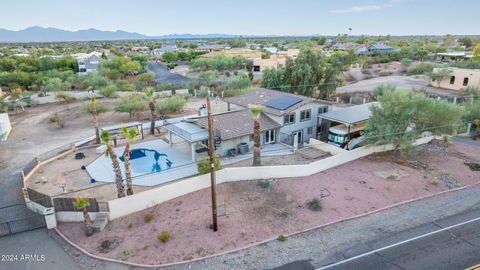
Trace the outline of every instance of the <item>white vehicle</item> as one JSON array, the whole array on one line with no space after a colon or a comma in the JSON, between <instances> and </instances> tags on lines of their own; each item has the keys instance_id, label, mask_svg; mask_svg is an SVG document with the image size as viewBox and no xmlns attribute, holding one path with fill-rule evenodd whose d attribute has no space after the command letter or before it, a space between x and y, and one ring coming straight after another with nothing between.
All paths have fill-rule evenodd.
<instances>
[{"instance_id":1,"label":"white vehicle","mask_svg":"<svg viewBox=\"0 0 480 270\"><path fill-rule=\"evenodd\" d=\"M328 137L328 143L333 144L341 148L346 148L350 141L361 136L366 125L369 120L365 120L357 123L353 125L348 125L342 124L335 126L329 128ZM352 148L348 147L348 149L354 149L352 144Z\"/></svg>"}]
</instances>

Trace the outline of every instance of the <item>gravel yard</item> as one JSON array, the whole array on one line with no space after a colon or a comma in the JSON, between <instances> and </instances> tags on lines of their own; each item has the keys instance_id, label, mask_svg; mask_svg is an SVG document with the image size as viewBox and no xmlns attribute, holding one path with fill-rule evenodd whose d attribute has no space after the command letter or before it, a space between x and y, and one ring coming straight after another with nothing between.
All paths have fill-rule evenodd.
<instances>
[{"instance_id":1,"label":"gravel yard","mask_svg":"<svg viewBox=\"0 0 480 270\"><path fill-rule=\"evenodd\" d=\"M264 240L275 239L282 234L288 234L376 210L397 203L437 193L448 189L449 179L463 186L477 183L480 179L480 173L465 165L466 161L479 163L480 159L480 149L456 144L445 146L439 142L434 142L410 157L402 158L392 153L369 156L308 177L277 179L270 186L253 181L246 181L218 185L219 227L218 233L208 229L211 217L209 189L201 190L119 219L109 223L104 231L88 238L84 236L81 223L64 223L59 225L59 229L69 238L93 254L131 262L147 264L159 264L183 261L240 248ZM319 198L321 202L321 211L312 211L307 204L314 198ZM163 231L167 231L171 237L164 243L156 238ZM150 213L153 218L149 223L144 220ZM111 244L108 248L101 248L101 242Z\"/></svg>"}]
</instances>

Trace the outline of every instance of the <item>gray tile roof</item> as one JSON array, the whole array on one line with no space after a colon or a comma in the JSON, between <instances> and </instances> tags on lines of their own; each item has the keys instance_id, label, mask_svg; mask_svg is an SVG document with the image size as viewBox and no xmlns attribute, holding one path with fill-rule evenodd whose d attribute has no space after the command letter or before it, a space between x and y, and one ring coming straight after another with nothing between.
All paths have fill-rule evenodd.
<instances>
[{"instance_id":1,"label":"gray tile roof","mask_svg":"<svg viewBox=\"0 0 480 270\"><path fill-rule=\"evenodd\" d=\"M268 101L274 98L281 96L289 96L296 97L302 99L302 101L284 110L280 110L268 107L264 107L264 112L278 116L283 116L281 115L287 114L311 102L312 99L308 97L274 90L263 88L256 88L243 95L233 97L225 98L224 101L241 106L247 108L249 104L264 105Z\"/></svg>"},{"instance_id":2,"label":"gray tile roof","mask_svg":"<svg viewBox=\"0 0 480 270\"><path fill-rule=\"evenodd\" d=\"M247 110L243 110L223 113L213 115L213 122L214 130L217 130L222 140L227 140L247 135L253 134L253 120L250 112L247 108ZM281 125L273 120L269 117L262 113L260 120L260 127L262 132L264 131L281 127ZM202 117L196 118L193 122L202 127L208 130L208 121L206 116Z\"/></svg>"}]
</instances>

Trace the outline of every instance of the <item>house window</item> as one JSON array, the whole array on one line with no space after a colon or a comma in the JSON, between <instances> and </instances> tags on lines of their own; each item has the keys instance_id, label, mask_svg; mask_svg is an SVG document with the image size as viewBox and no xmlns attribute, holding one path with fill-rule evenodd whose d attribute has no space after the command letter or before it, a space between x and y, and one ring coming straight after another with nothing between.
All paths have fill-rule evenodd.
<instances>
[{"instance_id":1,"label":"house window","mask_svg":"<svg viewBox=\"0 0 480 270\"><path fill-rule=\"evenodd\" d=\"M271 129L273 130L267 130L265 133L265 144L270 144L275 142L276 137L275 130Z\"/></svg>"},{"instance_id":2,"label":"house window","mask_svg":"<svg viewBox=\"0 0 480 270\"><path fill-rule=\"evenodd\" d=\"M328 106L321 106L323 107L319 107L318 110L318 114L320 114L328 112Z\"/></svg>"},{"instance_id":3,"label":"house window","mask_svg":"<svg viewBox=\"0 0 480 270\"><path fill-rule=\"evenodd\" d=\"M252 134L249 135L249 140L252 141L254 140L254 135Z\"/></svg>"},{"instance_id":4,"label":"house window","mask_svg":"<svg viewBox=\"0 0 480 270\"><path fill-rule=\"evenodd\" d=\"M306 121L311 119L311 111L310 109L308 110L304 110L300 112L300 121Z\"/></svg>"},{"instance_id":5,"label":"house window","mask_svg":"<svg viewBox=\"0 0 480 270\"><path fill-rule=\"evenodd\" d=\"M253 71L255 72L259 72L260 70L260 66L259 65L257 66L253 66Z\"/></svg>"},{"instance_id":6,"label":"house window","mask_svg":"<svg viewBox=\"0 0 480 270\"><path fill-rule=\"evenodd\" d=\"M455 82L455 76L451 76L450 79L450 84L454 84Z\"/></svg>"},{"instance_id":7,"label":"house window","mask_svg":"<svg viewBox=\"0 0 480 270\"><path fill-rule=\"evenodd\" d=\"M284 125L292 124L295 123L295 113L293 113L291 114L285 115L284 118Z\"/></svg>"},{"instance_id":8,"label":"house window","mask_svg":"<svg viewBox=\"0 0 480 270\"><path fill-rule=\"evenodd\" d=\"M469 81L469 78L467 77L465 77L463 81L463 86L467 86Z\"/></svg>"},{"instance_id":9,"label":"house window","mask_svg":"<svg viewBox=\"0 0 480 270\"><path fill-rule=\"evenodd\" d=\"M309 127L307 130L307 134L309 134L309 135L313 133L313 127Z\"/></svg>"}]
</instances>

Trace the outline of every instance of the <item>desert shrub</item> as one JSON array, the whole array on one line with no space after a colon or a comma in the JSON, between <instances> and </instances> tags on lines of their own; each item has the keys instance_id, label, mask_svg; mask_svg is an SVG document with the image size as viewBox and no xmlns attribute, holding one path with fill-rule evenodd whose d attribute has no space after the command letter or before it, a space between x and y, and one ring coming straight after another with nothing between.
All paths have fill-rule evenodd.
<instances>
[{"instance_id":1,"label":"desert shrub","mask_svg":"<svg viewBox=\"0 0 480 270\"><path fill-rule=\"evenodd\" d=\"M427 74L433 71L433 65L432 65L428 63L422 63L412 67L408 68L407 70L407 74L410 75L418 75Z\"/></svg>"},{"instance_id":2,"label":"desert shrub","mask_svg":"<svg viewBox=\"0 0 480 270\"><path fill-rule=\"evenodd\" d=\"M165 66L169 69L173 69L178 65L174 63L173 63L169 63Z\"/></svg>"},{"instance_id":3,"label":"desert shrub","mask_svg":"<svg viewBox=\"0 0 480 270\"><path fill-rule=\"evenodd\" d=\"M228 71L226 71L225 74L226 77L230 77L231 75L232 74Z\"/></svg>"},{"instance_id":4,"label":"desert shrub","mask_svg":"<svg viewBox=\"0 0 480 270\"><path fill-rule=\"evenodd\" d=\"M379 76L388 76L392 75L392 72L388 71L381 71L380 73L379 71Z\"/></svg>"},{"instance_id":5,"label":"desert shrub","mask_svg":"<svg viewBox=\"0 0 480 270\"><path fill-rule=\"evenodd\" d=\"M110 97L114 97L117 91L117 87L115 85L111 84L111 85L106 86L99 89L98 92L103 96L108 98Z\"/></svg>"},{"instance_id":6,"label":"desert shrub","mask_svg":"<svg viewBox=\"0 0 480 270\"><path fill-rule=\"evenodd\" d=\"M63 128L65 127L65 123L58 114L59 113L55 113L49 117L48 120L51 123L55 123L60 127L58 128Z\"/></svg>"},{"instance_id":7,"label":"desert shrub","mask_svg":"<svg viewBox=\"0 0 480 270\"><path fill-rule=\"evenodd\" d=\"M76 100L76 98L72 95L68 93L64 92L56 92L55 94L55 98L58 100L64 101L66 103L70 103Z\"/></svg>"},{"instance_id":8,"label":"desert shrub","mask_svg":"<svg viewBox=\"0 0 480 270\"><path fill-rule=\"evenodd\" d=\"M268 179L262 179L257 182L257 185L265 189L271 189L272 185L272 181Z\"/></svg>"},{"instance_id":9,"label":"desert shrub","mask_svg":"<svg viewBox=\"0 0 480 270\"><path fill-rule=\"evenodd\" d=\"M208 157L201 159L197 160L197 168L200 175L202 175L210 172L210 161L209 157ZM219 156L215 156L215 169L216 171L221 169L221 163L219 158L217 157Z\"/></svg>"},{"instance_id":10,"label":"desert shrub","mask_svg":"<svg viewBox=\"0 0 480 270\"><path fill-rule=\"evenodd\" d=\"M287 236L282 235L278 236L277 240L281 242L282 242L286 241L286 237Z\"/></svg>"},{"instance_id":11,"label":"desert shrub","mask_svg":"<svg viewBox=\"0 0 480 270\"><path fill-rule=\"evenodd\" d=\"M239 72L236 70L233 72L234 76L238 76Z\"/></svg>"},{"instance_id":12,"label":"desert shrub","mask_svg":"<svg viewBox=\"0 0 480 270\"><path fill-rule=\"evenodd\" d=\"M158 240L164 243L165 243L170 239L170 235L169 235L168 231L162 231L157 237Z\"/></svg>"},{"instance_id":13,"label":"desert shrub","mask_svg":"<svg viewBox=\"0 0 480 270\"><path fill-rule=\"evenodd\" d=\"M169 113L177 112L180 109L185 105L186 101L185 97L180 95L177 95L170 97L159 100L156 104L156 108L159 113L163 115Z\"/></svg>"},{"instance_id":14,"label":"desert shrub","mask_svg":"<svg viewBox=\"0 0 480 270\"><path fill-rule=\"evenodd\" d=\"M450 143L450 137L446 135L443 135L442 138L442 143L446 145Z\"/></svg>"},{"instance_id":15,"label":"desert shrub","mask_svg":"<svg viewBox=\"0 0 480 270\"><path fill-rule=\"evenodd\" d=\"M130 92L134 90L134 85L129 82L130 81L124 80L119 80L115 82L115 85L117 89L117 91L128 92Z\"/></svg>"},{"instance_id":16,"label":"desert shrub","mask_svg":"<svg viewBox=\"0 0 480 270\"><path fill-rule=\"evenodd\" d=\"M197 92L197 96L200 97L206 97L208 95L209 89L209 88L205 86L201 86L199 90Z\"/></svg>"},{"instance_id":17,"label":"desert shrub","mask_svg":"<svg viewBox=\"0 0 480 270\"><path fill-rule=\"evenodd\" d=\"M408 67L413 61L412 59L408 58L402 58L400 61L403 66Z\"/></svg>"},{"instance_id":18,"label":"desert shrub","mask_svg":"<svg viewBox=\"0 0 480 270\"><path fill-rule=\"evenodd\" d=\"M141 112L148 110L148 107L146 103L143 95L137 94L133 94L129 96L122 96L114 105L114 111L117 112L124 112L129 113L130 118L131 116L137 115Z\"/></svg>"},{"instance_id":19,"label":"desert shrub","mask_svg":"<svg viewBox=\"0 0 480 270\"><path fill-rule=\"evenodd\" d=\"M128 229L130 229L134 226L132 225L134 224L130 223L127 225Z\"/></svg>"},{"instance_id":20,"label":"desert shrub","mask_svg":"<svg viewBox=\"0 0 480 270\"><path fill-rule=\"evenodd\" d=\"M171 83L164 83L157 85L157 89L158 91L173 90L177 88L175 84Z\"/></svg>"},{"instance_id":21,"label":"desert shrub","mask_svg":"<svg viewBox=\"0 0 480 270\"><path fill-rule=\"evenodd\" d=\"M321 200L318 198L314 198L307 202L307 204L308 208L313 211L320 211L322 208Z\"/></svg>"},{"instance_id":22,"label":"desert shrub","mask_svg":"<svg viewBox=\"0 0 480 270\"><path fill-rule=\"evenodd\" d=\"M146 213L143 218L145 219L143 220L147 223L151 222L152 221L154 217L152 213Z\"/></svg>"}]
</instances>

